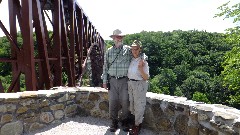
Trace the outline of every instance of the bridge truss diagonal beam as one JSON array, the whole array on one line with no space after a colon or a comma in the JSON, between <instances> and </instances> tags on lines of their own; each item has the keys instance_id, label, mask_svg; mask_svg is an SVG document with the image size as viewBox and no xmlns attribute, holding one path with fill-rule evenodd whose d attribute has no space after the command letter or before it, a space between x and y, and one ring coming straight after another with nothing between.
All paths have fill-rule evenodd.
<instances>
[{"instance_id":1,"label":"bridge truss diagonal beam","mask_svg":"<svg viewBox=\"0 0 240 135\"><path fill-rule=\"evenodd\" d=\"M77 85L80 86L82 78L87 62L88 56L90 59L91 66L92 84L94 86L101 86L101 80L100 76L102 72L104 45L104 40L78 3L74 0L8 0L9 26L9 32L1 20L5 18L0 18L0 28L4 33L9 42L9 49L11 50L8 58L0 56L0 62L2 63L11 65L12 80L10 83L8 88L4 88L4 82L0 79L0 92L19 92L22 87L22 83L24 83L24 89L30 91L42 89L49 89L55 86L66 86L73 87Z\"/></svg>"}]
</instances>

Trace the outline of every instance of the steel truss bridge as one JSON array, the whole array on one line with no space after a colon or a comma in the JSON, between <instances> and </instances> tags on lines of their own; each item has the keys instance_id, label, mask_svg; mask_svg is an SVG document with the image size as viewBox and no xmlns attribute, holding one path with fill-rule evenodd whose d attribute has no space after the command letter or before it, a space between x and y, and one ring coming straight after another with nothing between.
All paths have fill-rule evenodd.
<instances>
[{"instance_id":1,"label":"steel truss bridge","mask_svg":"<svg viewBox=\"0 0 240 135\"><path fill-rule=\"evenodd\" d=\"M72 87L81 84L82 78L86 68L87 58L91 61L92 83L95 86L101 86L101 78L103 61L104 45L104 40L100 34L84 12L80 5L74 0L8 0L9 30L5 27L7 24L3 24L2 20L7 18L0 18L0 27L7 38L9 42L10 56L7 58L0 58L0 63L6 63L11 64L12 72L12 79L9 88L4 90L0 79L0 92L20 92L20 75L25 75L25 84L26 90L31 91L42 89L49 89L55 86L66 86L63 82L64 77L63 72L67 78L67 86ZM17 38L22 38L22 43L17 42ZM48 21L51 24L50 29L47 23ZM1 0L0 0L0 7L2 2Z\"/></svg>"}]
</instances>

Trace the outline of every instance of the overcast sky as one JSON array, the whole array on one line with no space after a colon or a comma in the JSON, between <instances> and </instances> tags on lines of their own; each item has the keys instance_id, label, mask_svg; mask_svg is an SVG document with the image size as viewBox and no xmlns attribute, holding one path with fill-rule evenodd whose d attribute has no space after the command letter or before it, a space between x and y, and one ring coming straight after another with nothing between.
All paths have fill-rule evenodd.
<instances>
[{"instance_id":1,"label":"overcast sky","mask_svg":"<svg viewBox=\"0 0 240 135\"><path fill-rule=\"evenodd\" d=\"M225 28L233 27L234 25L231 20L223 20L223 18L213 18L215 14L220 11L216 8L230 0L77 0L77 1L97 30L101 35L105 39L110 39L109 37L112 33L114 29L120 29L123 33L129 34L138 33L142 31L160 31L185 30L191 30L195 29L200 30L205 30L209 32L224 32ZM0 6L0 19L9 30L8 19L7 4L7 0L3 0ZM0 36L4 36L2 31L0 28ZM237 0L232 0L231 4L232 3L237 3Z\"/></svg>"}]
</instances>

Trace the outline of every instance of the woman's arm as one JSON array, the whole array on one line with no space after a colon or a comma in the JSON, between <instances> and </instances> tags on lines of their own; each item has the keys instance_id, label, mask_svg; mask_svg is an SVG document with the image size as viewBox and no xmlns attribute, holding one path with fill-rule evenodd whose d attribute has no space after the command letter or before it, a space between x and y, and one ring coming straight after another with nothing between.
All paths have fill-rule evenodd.
<instances>
[{"instance_id":1,"label":"woman's arm","mask_svg":"<svg viewBox=\"0 0 240 135\"><path fill-rule=\"evenodd\" d=\"M148 66L149 65L145 63L144 60L140 60L138 66L139 71L141 75L144 80L148 80L149 78L149 74L144 71L144 66Z\"/></svg>"}]
</instances>

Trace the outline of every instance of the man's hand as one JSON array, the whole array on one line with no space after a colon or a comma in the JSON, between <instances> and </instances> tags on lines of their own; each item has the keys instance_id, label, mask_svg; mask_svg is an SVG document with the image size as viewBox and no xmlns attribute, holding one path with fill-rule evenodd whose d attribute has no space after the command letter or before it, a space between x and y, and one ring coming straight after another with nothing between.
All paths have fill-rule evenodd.
<instances>
[{"instance_id":1,"label":"man's hand","mask_svg":"<svg viewBox=\"0 0 240 135\"><path fill-rule=\"evenodd\" d=\"M104 85L103 83L103 89L104 87L107 91L108 90L106 82Z\"/></svg>"}]
</instances>

